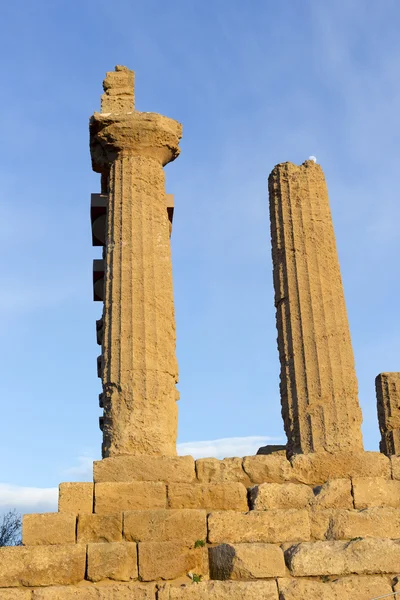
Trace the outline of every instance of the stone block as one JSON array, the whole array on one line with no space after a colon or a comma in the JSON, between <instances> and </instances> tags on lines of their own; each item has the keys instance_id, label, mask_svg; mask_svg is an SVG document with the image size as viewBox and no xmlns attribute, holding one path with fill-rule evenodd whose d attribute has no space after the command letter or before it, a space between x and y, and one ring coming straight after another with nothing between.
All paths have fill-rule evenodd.
<instances>
[{"instance_id":1,"label":"stone block","mask_svg":"<svg viewBox=\"0 0 400 600\"><path fill-rule=\"evenodd\" d=\"M308 510L289 509L285 510L252 511L245 513L240 513L231 511L215 512L210 514L208 518L208 542L213 543L280 543L292 541L310 540L310 524Z\"/></svg>"},{"instance_id":2,"label":"stone block","mask_svg":"<svg viewBox=\"0 0 400 600\"><path fill-rule=\"evenodd\" d=\"M69 544L74 544L76 541L76 515L65 513L46 513L42 514L27 514L23 516L22 527L22 541L25 546L38 545Z\"/></svg>"},{"instance_id":3,"label":"stone block","mask_svg":"<svg viewBox=\"0 0 400 600\"><path fill-rule=\"evenodd\" d=\"M396 539L400 537L400 510L389 507L373 507L373 508L357 510L332 509L312 511L310 514L312 538L322 540L326 539L337 540L350 540L359 537L365 538L370 537L376 537Z\"/></svg>"},{"instance_id":4,"label":"stone block","mask_svg":"<svg viewBox=\"0 0 400 600\"><path fill-rule=\"evenodd\" d=\"M87 577L90 581L97 582L105 579L109 579L119 581L129 581L138 578L137 557L137 548L135 543L124 543L113 542L111 543L96 543L88 545L88 554Z\"/></svg>"},{"instance_id":5,"label":"stone block","mask_svg":"<svg viewBox=\"0 0 400 600\"><path fill-rule=\"evenodd\" d=\"M169 509L159 509L161 510L138 511L124 512L124 536L127 541L145 542L148 541L174 541L191 546L198 540L206 540L207 536L206 510L186 509L179 510Z\"/></svg>"},{"instance_id":6,"label":"stone block","mask_svg":"<svg viewBox=\"0 0 400 600\"><path fill-rule=\"evenodd\" d=\"M314 487L313 491L314 495L314 499L311 503L313 507L320 509L336 508L351 509L353 508L353 502L351 480L349 479L332 479L325 482L324 484Z\"/></svg>"},{"instance_id":7,"label":"stone block","mask_svg":"<svg viewBox=\"0 0 400 600\"><path fill-rule=\"evenodd\" d=\"M0 587L35 586L64 585L74 584L83 580L85 576L86 558L86 545L54 545L53 546L9 547L0 548Z\"/></svg>"},{"instance_id":8,"label":"stone block","mask_svg":"<svg viewBox=\"0 0 400 600\"><path fill-rule=\"evenodd\" d=\"M292 467L292 475L293 479L299 482L314 485L324 483L330 479L337 479L353 477L377 477L390 478L391 474L390 459L379 452L340 452L336 453L320 452L315 453L294 455L290 460Z\"/></svg>"},{"instance_id":9,"label":"stone block","mask_svg":"<svg viewBox=\"0 0 400 600\"><path fill-rule=\"evenodd\" d=\"M31 600L32 596L32 590L12 589L0 589L0 600Z\"/></svg>"},{"instance_id":10,"label":"stone block","mask_svg":"<svg viewBox=\"0 0 400 600\"><path fill-rule=\"evenodd\" d=\"M51 587L33 591L33 596L32 600L155 600L156 594L155 584L149 584L136 582L134 583L114 583L109 582L101 584L87 585L80 587L73 586L63 587Z\"/></svg>"},{"instance_id":11,"label":"stone block","mask_svg":"<svg viewBox=\"0 0 400 600\"><path fill-rule=\"evenodd\" d=\"M391 475L394 480L400 480L400 456L392 456L390 457L391 465Z\"/></svg>"},{"instance_id":12,"label":"stone block","mask_svg":"<svg viewBox=\"0 0 400 600\"><path fill-rule=\"evenodd\" d=\"M206 458L196 460L196 469L198 481L201 483L222 483L235 482L250 485L250 479L243 469L243 458L228 458L221 460L214 458Z\"/></svg>"},{"instance_id":13,"label":"stone block","mask_svg":"<svg viewBox=\"0 0 400 600\"><path fill-rule=\"evenodd\" d=\"M353 478L353 491L355 508L359 509L376 506L388 506L400 508L400 481L380 478L376 477Z\"/></svg>"},{"instance_id":14,"label":"stone block","mask_svg":"<svg viewBox=\"0 0 400 600\"><path fill-rule=\"evenodd\" d=\"M171 580L187 575L191 572L203 576L208 576L208 554L206 548L189 548L179 543L173 542L142 542L138 544L139 562L139 575L141 580L146 581L153 581L158 579Z\"/></svg>"},{"instance_id":15,"label":"stone block","mask_svg":"<svg viewBox=\"0 0 400 600\"><path fill-rule=\"evenodd\" d=\"M215 510L233 510L244 511L248 510L247 491L246 487L242 483L230 483L190 484L169 484L167 488L168 508L181 509L185 508Z\"/></svg>"},{"instance_id":16,"label":"stone block","mask_svg":"<svg viewBox=\"0 0 400 600\"><path fill-rule=\"evenodd\" d=\"M116 542L122 542L122 513L117 514L98 515L96 514L80 514L78 518L77 537L78 543Z\"/></svg>"},{"instance_id":17,"label":"stone block","mask_svg":"<svg viewBox=\"0 0 400 600\"><path fill-rule=\"evenodd\" d=\"M334 581L320 581L316 580L287 578L278 579L279 596L280 600L308 600L312 599L335 600L368 600L378 597L391 594L392 590L389 578L377 576L349 576L335 579Z\"/></svg>"},{"instance_id":18,"label":"stone block","mask_svg":"<svg viewBox=\"0 0 400 600\"><path fill-rule=\"evenodd\" d=\"M114 513L120 511L157 509L160 508L166 508L166 484L155 482L121 482L117 483L107 482L95 484L95 512L98 514Z\"/></svg>"},{"instance_id":19,"label":"stone block","mask_svg":"<svg viewBox=\"0 0 400 600\"><path fill-rule=\"evenodd\" d=\"M251 482L256 484L263 483L282 483L296 481L292 474L292 470L291 463L287 460L285 456L277 455L264 455L248 456L243 459L243 468L248 477Z\"/></svg>"},{"instance_id":20,"label":"stone block","mask_svg":"<svg viewBox=\"0 0 400 600\"><path fill-rule=\"evenodd\" d=\"M300 509L308 506L314 501L314 495L311 487L304 484L284 483L285 484L271 483L264 483L252 487L249 494L250 510L289 509Z\"/></svg>"},{"instance_id":21,"label":"stone block","mask_svg":"<svg viewBox=\"0 0 400 600\"><path fill-rule=\"evenodd\" d=\"M223 544L209 548L209 555L210 575L211 579L222 580L245 580L271 578L285 576L286 570L283 551L280 546L272 544L253 543L251 544Z\"/></svg>"},{"instance_id":22,"label":"stone block","mask_svg":"<svg viewBox=\"0 0 400 600\"><path fill-rule=\"evenodd\" d=\"M158 592L158 600L258 600L278 600L278 594L276 582L270 580L268 581L253 581L249 582L231 581L212 581L202 582L195 585L188 585L176 586L168 584L164 585Z\"/></svg>"},{"instance_id":23,"label":"stone block","mask_svg":"<svg viewBox=\"0 0 400 600\"><path fill-rule=\"evenodd\" d=\"M102 459L104 460L94 462L94 480L96 483L101 482L130 482L139 481L173 483L190 483L196 480L195 462L192 456L165 456L135 455L124 455Z\"/></svg>"},{"instance_id":24,"label":"stone block","mask_svg":"<svg viewBox=\"0 0 400 600\"><path fill-rule=\"evenodd\" d=\"M58 508L59 512L75 513L76 514L83 512L84 513L93 513L93 501L94 487L93 483L85 482L74 482L72 483L61 483L59 486L59 495Z\"/></svg>"},{"instance_id":25,"label":"stone block","mask_svg":"<svg viewBox=\"0 0 400 600\"><path fill-rule=\"evenodd\" d=\"M375 538L357 538L349 541L323 541L299 543L286 549L285 554L286 564L294 577L310 576L346 575L353 574L388 574L397 572L400 562L400 540L394 540Z\"/></svg>"}]
</instances>

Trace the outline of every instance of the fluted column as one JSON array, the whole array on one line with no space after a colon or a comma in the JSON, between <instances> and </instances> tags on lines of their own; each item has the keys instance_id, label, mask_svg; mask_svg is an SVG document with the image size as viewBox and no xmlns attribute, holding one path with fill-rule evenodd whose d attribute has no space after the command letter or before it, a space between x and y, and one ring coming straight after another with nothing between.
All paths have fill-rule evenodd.
<instances>
[{"instance_id":1,"label":"fluted column","mask_svg":"<svg viewBox=\"0 0 400 600\"><path fill-rule=\"evenodd\" d=\"M382 373L377 376L375 382L376 387L378 419L381 436L380 447L380 451L387 455L400 455L400 373L396 372L390 372L388 373Z\"/></svg>"},{"instance_id":2,"label":"fluted column","mask_svg":"<svg viewBox=\"0 0 400 600\"><path fill-rule=\"evenodd\" d=\"M178 371L175 350L175 326L169 225L163 166L177 156L181 127L177 122L157 114L130 112L95 114L91 120L91 147L93 167L108 178L108 201L106 227L102 352L103 457L127 454L176 455L177 419L177 389Z\"/></svg>"},{"instance_id":3,"label":"fluted column","mask_svg":"<svg viewBox=\"0 0 400 600\"><path fill-rule=\"evenodd\" d=\"M346 308L327 190L322 169L312 161L307 161L300 167L290 163L276 165L269 178L272 251L279 355L281 366L280 385L283 419L288 441L288 454L321 451L357 451L363 448L361 430L362 416L358 401L358 388Z\"/></svg>"}]
</instances>

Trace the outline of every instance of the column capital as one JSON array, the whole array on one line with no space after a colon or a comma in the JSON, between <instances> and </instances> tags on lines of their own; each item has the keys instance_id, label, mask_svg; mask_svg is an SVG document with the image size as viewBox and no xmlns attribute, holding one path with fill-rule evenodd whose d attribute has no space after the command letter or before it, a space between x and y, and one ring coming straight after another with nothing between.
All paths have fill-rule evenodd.
<instances>
[{"instance_id":1,"label":"column capital","mask_svg":"<svg viewBox=\"0 0 400 600\"><path fill-rule=\"evenodd\" d=\"M133 111L125 114L105 113L96 113L91 117L89 126L90 132L90 147L93 171L104 172L117 158L121 153L142 156L155 159L163 166L174 160L180 154L179 141L182 136L182 125L173 119L154 113Z\"/></svg>"}]
</instances>

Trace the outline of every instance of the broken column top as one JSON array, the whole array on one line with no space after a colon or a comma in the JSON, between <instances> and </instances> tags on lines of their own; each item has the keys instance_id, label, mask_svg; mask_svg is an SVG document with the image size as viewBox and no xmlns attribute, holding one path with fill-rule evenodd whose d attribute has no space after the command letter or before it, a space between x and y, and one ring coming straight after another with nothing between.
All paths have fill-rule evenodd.
<instances>
[{"instance_id":1,"label":"broken column top","mask_svg":"<svg viewBox=\"0 0 400 600\"><path fill-rule=\"evenodd\" d=\"M134 110L134 72L125 66L117 65L114 71L107 72L103 85L104 93L101 98L101 113L126 113Z\"/></svg>"}]
</instances>

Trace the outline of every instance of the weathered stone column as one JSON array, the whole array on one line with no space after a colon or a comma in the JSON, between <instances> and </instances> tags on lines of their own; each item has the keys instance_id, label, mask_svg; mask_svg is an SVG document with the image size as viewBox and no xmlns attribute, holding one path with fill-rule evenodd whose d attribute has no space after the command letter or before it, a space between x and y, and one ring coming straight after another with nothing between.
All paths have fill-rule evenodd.
<instances>
[{"instance_id":1,"label":"weathered stone column","mask_svg":"<svg viewBox=\"0 0 400 600\"><path fill-rule=\"evenodd\" d=\"M346 308L326 185L322 169L312 161L307 161L300 167L290 163L279 164L272 171L269 182L272 251L279 352L281 367L280 384L283 420L288 440L288 454L322 451L357 451L363 448L361 430L362 416L358 401L358 389Z\"/></svg>"},{"instance_id":2,"label":"weathered stone column","mask_svg":"<svg viewBox=\"0 0 400 600\"><path fill-rule=\"evenodd\" d=\"M377 408L379 425L381 436L380 447L380 451L387 455L400 455L400 373L393 372L391 373L382 373L377 376L375 380L377 400Z\"/></svg>"},{"instance_id":3,"label":"weathered stone column","mask_svg":"<svg viewBox=\"0 0 400 600\"><path fill-rule=\"evenodd\" d=\"M108 193L106 228L104 289L102 381L103 387L102 402L104 410L103 429L103 457L129 454L176 455L177 415L177 394L176 385L178 373L175 351L175 326L169 224L163 167L178 156L181 125L173 120L154 113L141 113L133 110L133 85L128 93L127 79L133 83L133 73L122 67L115 73L107 74L101 114L95 112L90 122L90 140L93 169L102 173L103 193Z\"/></svg>"}]
</instances>

